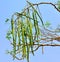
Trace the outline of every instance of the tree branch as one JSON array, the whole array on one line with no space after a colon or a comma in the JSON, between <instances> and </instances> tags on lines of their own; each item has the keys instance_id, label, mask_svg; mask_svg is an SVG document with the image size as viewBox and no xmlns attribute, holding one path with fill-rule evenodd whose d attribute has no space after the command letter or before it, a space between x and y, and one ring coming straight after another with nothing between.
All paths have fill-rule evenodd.
<instances>
[{"instance_id":1,"label":"tree branch","mask_svg":"<svg viewBox=\"0 0 60 62\"><path fill-rule=\"evenodd\" d=\"M41 3L34 4L32 3L33 6L38 5L36 6L44 4L49 4L53 6L59 13L60 11L60 10L55 6L60 4L54 4L50 2L39 2ZM29 8L32 6L27 6L29 7L25 8L23 12ZM28 2L28 1L27 0L27 2Z\"/></svg>"}]
</instances>

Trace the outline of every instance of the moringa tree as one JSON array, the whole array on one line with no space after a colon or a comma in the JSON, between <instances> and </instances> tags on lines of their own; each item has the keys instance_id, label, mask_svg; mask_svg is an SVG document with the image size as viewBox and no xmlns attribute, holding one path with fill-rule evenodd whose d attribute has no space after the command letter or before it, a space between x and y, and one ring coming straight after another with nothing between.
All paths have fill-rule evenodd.
<instances>
[{"instance_id":1,"label":"moringa tree","mask_svg":"<svg viewBox=\"0 0 60 62\"><path fill-rule=\"evenodd\" d=\"M38 50L38 48L42 46L42 54L44 52L43 49L44 46L60 46L60 44L56 44L52 41L55 40L60 41L60 36L56 33L60 32L60 28L58 28L55 30L53 30L53 31L46 28L47 26L49 29L50 23L47 21L45 24L44 22L41 15L39 7L39 5L47 4L48 6L48 4L52 6L59 12L60 12L60 1L57 2L57 4L54 4L50 2L44 2L36 3L34 4L28 1L26 1L28 4L28 6L23 9L22 12L17 12L12 15L10 23L11 23L10 29L7 33L6 37L10 42L13 47L14 48L10 51L7 52L13 56L13 59L23 60L25 57L27 60L27 62L29 62L29 55L31 52L34 56L34 52ZM9 19L7 19L6 21L7 23Z\"/></svg>"}]
</instances>

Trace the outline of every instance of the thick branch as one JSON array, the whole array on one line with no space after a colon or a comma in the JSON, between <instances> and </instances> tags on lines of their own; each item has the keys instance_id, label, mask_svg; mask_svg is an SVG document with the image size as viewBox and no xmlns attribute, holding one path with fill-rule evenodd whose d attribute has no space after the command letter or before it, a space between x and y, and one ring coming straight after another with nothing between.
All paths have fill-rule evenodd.
<instances>
[{"instance_id":1,"label":"thick branch","mask_svg":"<svg viewBox=\"0 0 60 62\"><path fill-rule=\"evenodd\" d=\"M60 11L60 10L55 6L60 4L54 4L50 2L39 2L41 3L33 4L32 3L33 6L38 5L36 6L44 4L49 4L53 6L59 13ZM31 7L32 6L29 6L26 8L25 9L23 12L27 9ZM28 2L28 1L27 0L27 2Z\"/></svg>"}]
</instances>

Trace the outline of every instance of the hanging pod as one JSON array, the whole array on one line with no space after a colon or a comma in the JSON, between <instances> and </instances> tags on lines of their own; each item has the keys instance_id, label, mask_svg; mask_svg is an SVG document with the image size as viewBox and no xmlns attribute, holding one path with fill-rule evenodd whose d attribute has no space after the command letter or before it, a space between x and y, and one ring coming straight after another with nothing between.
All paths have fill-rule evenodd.
<instances>
[{"instance_id":1,"label":"hanging pod","mask_svg":"<svg viewBox=\"0 0 60 62\"><path fill-rule=\"evenodd\" d=\"M26 46L26 56L27 62L29 62L29 53L30 51L29 50L30 48L28 44L27 37L28 36L25 36Z\"/></svg>"},{"instance_id":2,"label":"hanging pod","mask_svg":"<svg viewBox=\"0 0 60 62\"><path fill-rule=\"evenodd\" d=\"M32 13L33 21L34 22L35 34L34 41L37 40L38 41L39 39L38 38L40 35L40 29L38 23L38 15L37 14L33 9ZM38 43L39 45L39 42L37 42Z\"/></svg>"},{"instance_id":3,"label":"hanging pod","mask_svg":"<svg viewBox=\"0 0 60 62\"><path fill-rule=\"evenodd\" d=\"M25 30L25 26L23 21L22 21L21 25L21 29L22 35L21 33L22 41L22 46L21 44L22 48L22 57L25 58L26 56L26 51L25 40L25 35L24 34Z\"/></svg>"},{"instance_id":4,"label":"hanging pod","mask_svg":"<svg viewBox=\"0 0 60 62\"><path fill-rule=\"evenodd\" d=\"M33 25L30 18L26 18L27 26L28 38L30 46L29 46L33 55L34 55L33 48L33 32L32 34ZM30 12L28 8L27 10L27 16L31 17L30 14Z\"/></svg>"},{"instance_id":5,"label":"hanging pod","mask_svg":"<svg viewBox=\"0 0 60 62\"><path fill-rule=\"evenodd\" d=\"M38 41L38 36L40 35L40 31L38 23L38 17L36 13L35 11L35 19L36 31L36 36Z\"/></svg>"},{"instance_id":6,"label":"hanging pod","mask_svg":"<svg viewBox=\"0 0 60 62\"><path fill-rule=\"evenodd\" d=\"M42 19L38 12L34 7L33 4L28 1L27 2L37 14L41 22L43 27L44 27L44 24Z\"/></svg>"},{"instance_id":7,"label":"hanging pod","mask_svg":"<svg viewBox=\"0 0 60 62\"><path fill-rule=\"evenodd\" d=\"M29 22L27 18L26 21L25 29L24 36L25 34L25 39L26 49L26 56L27 62L29 62L29 57L30 49L29 40L28 42L29 38L29 29L30 31L29 26Z\"/></svg>"},{"instance_id":8,"label":"hanging pod","mask_svg":"<svg viewBox=\"0 0 60 62\"><path fill-rule=\"evenodd\" d=\"M29 30L30 28L29 32L30 34L29 35L30 37L29 38L31 50L31 51L34 56L33 45L33 35L32 31L33 27L32 28L32 23L29 19Z\"/></svg>"},{"instance_id":9,"label":"hanging pod","mask_svg":"<svg viewBox=\"0 0 60 62\"><path fill-rule=\"evenodd\" d=\"M34 26L35 32L34 36L35 34L34 40L36 40L36 35L37 31L36 24L35 13L33 9L32 14L32 15Z\"/></svg>"},{"instance_id":10,"label":"hanging pod","mask_svg":"<svg viewBox=\"0 0 60 62\"><path fill-rule=\"evenodd\" d=\"M11 25L12 35L13 47L13 59L15 59L16 51L16 46L15 35L15 30L14 21L15 20L11 19Z\"/></svg>"},{"instance_id":11,"label":"hanging pod","mask_svg":"<svg viewBox=\"0 0 60 62\"><path fill-rule=\"evenodd\" d=\"M18 49L16 50L20 50L20 45L21 47L20 43L21 45L21 38L20 40L21 36L19 35L21 35L20 31L21 27L21 20L19 18L18 20L17 23L18 21L17 25L18 27L17 28L18 40Z\"/></svg>"}]
</instances>

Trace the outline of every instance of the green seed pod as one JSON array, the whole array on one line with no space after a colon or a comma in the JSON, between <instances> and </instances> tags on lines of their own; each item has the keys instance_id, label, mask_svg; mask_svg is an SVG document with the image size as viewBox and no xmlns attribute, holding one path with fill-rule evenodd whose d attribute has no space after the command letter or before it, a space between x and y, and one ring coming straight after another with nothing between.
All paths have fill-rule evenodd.
<instances>
[{"instance_id":1,"label":"green seed pod","mask_svg":"<svg viewBox=\"0 0 60 62\"><path fill-rule=\"evenodd\" d=\"M14 21L15 20L11 19L11 28L12 32L13 44L13 51L14 55L13 53L13 59L15 59L16 51L16 45L15 36L14 31L15 33Z\"/></svg>"},{"instance_id":2,"label":"green seed pod","mask_svg":"<svg viewBox=\"0 0 60 62\"><path fill-rule=\"evenodd\" d=\"M21 50L19 48L21 43L20 40L20 32L21 26L20 22L21 22L18 18L18 20L17 23L18 21L17 25L18 27L17 28L18 40L18 50Z\"/></svg>"}]
</instances>

